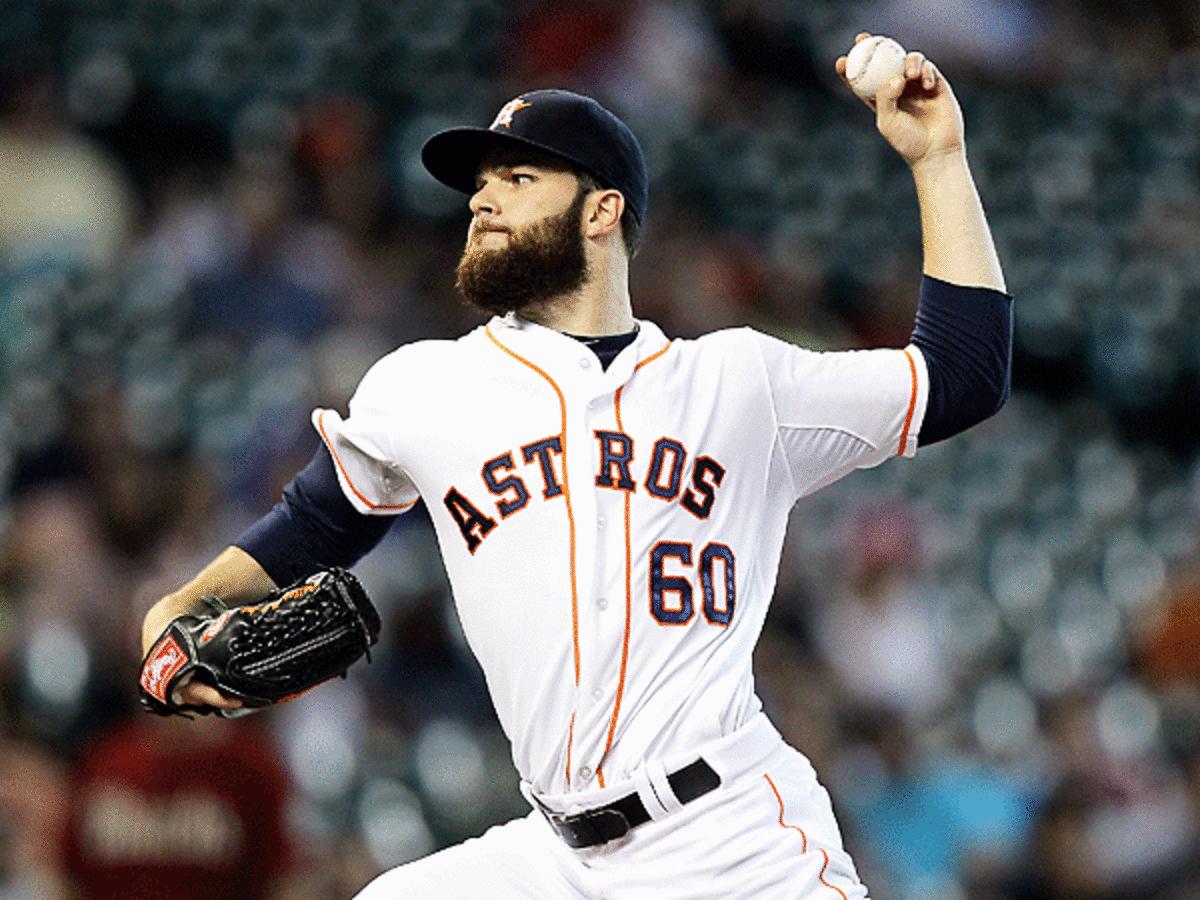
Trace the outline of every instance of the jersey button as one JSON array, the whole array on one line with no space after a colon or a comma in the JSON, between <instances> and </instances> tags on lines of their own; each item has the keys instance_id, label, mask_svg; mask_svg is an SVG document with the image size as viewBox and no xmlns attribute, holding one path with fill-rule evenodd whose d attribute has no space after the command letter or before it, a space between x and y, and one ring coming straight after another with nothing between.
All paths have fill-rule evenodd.
<instances>
[{"instance_id":1,"label":"jersey button","mask_svg":"<svg viewBox=\"0 0 1200 900\"><path fill-rule=\"evenodd\" d=\"M581 780L586 781L590 779L592 775L592 771L589 767L584 767L579 770L579 776Z\"/></svg>"},{"instance_id":2,"label":"jersey button","mask_svg":"<svg viewBox=\"0 0 1200 900\"><path fill-rule=\"evenodd\" d=\"M591 360L586 357L581 357L579 360L579 365L581 369L587 369L591 367Z\"/></svg>"},{"instance_id":3,"label":"jersey button","mask_svg":"<svg viewBox=\"0 0 1200 900\"><path fill-rule=\"evenodd\" d=\"M607 521L605 517L601 516L597 520L597 524L598 528L603 529L607 527Z\"/></svg>"},{"instance_id":4,"label":"jersey button","mask_svg":"<svg viewBox=\"0 0 1200 900\"><path fill-rule=\"evenodd\" d=\"M607 599L602 597L597 600L597 606L600 610L604 610L608 608L608 603Z\"/></svg>"},{"instance_id":5,"label":"jersey button","mask_svg":"<svg viewBox=\"0 0 1200 900\"><path fill-rule=\"evenodd\" d=\"M599 700L602 696L602 689L597 688L592 691L592 695L593 699Z\"/></svg>"}]
</instances>

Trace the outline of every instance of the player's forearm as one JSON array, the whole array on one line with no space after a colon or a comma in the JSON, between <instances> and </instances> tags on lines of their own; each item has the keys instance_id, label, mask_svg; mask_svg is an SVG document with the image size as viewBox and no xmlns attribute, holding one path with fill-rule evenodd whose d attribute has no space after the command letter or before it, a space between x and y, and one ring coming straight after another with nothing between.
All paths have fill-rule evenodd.
<instances>
[{"instance_id":1,"label":"player's forearm","mask_svg":"<svg viewBox=\"0 0 1200 900\"><path fill-rule=\"evenodd\" d=\"M969 170L965 153L961 149L918 162L912 169L916 187L922 228L924 261L923 270L926 274L957 285L987 288L1007 292L1002 271L982 205Z\"/></svg>"},{"instance_id":2,"label":"player's forearm","mask_svg":"<svg viewBox=\"0 0 1200 900\"><path fill-rule=\"evenodd\" d=\"M240 548L231 546L223 551L194 578L178 590L162 598L147 613L144 619L142 633L143 654L147 651L170 622L176 617L196 612L203 608L203 596L214 595L230 606L244 605L262 597L277 587L275 583L255 559Z\"/></svg>"}]
</instances>

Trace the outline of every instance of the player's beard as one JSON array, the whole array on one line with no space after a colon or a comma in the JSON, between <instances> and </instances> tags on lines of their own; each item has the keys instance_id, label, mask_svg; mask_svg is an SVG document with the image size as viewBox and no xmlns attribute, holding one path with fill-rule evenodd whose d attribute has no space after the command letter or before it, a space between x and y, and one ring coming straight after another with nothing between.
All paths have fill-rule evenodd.
<instances>
[{"instance_id":1,"label":"player's beard","mask_svg":"<svg viewBox=\"0 0 1200 900\"><path fill-rule=\"evenodd\" d=\"M477 246L474 232L463 253L456 271L456 288L468 302L487 312L500 315L534 308L577 291L588 281L588 270L581 219L586 192L580 190L571 206L561 214L547 217L516 232L509 231L506 246L493 249Z\"/></svg>"}]
</instances>

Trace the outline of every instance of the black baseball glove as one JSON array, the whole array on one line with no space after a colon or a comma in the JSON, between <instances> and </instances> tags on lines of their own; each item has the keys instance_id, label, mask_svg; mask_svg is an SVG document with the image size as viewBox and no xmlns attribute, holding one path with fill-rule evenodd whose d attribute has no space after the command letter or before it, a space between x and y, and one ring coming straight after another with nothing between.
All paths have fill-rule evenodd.
<instances>
[{"instance_id":1,"label":"black baseball glove","mask_svg":"<svg viewBox=\"0 0 1200 900\"><path fill-rule=\"evenodd\" d=\"M217 712L226 717L244 714L294 697L345 671L361 656L376 642L381 624L378 614L356 577L341 568L318 573L272 593L255 605L228 609L217 598L205 597L212 614L180 616L171 622L143 660L139 681L141 703L147 711L161 715ZM189 674L226 694L243 700L242 709L224 710L175 703L171 696L176 686Z\"/></svg>"}]
</instances>

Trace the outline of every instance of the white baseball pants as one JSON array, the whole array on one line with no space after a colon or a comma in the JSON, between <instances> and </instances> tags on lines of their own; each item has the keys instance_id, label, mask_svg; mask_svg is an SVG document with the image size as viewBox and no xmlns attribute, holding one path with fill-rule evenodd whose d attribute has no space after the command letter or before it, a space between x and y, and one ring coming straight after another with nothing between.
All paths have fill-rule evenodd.
<instances>
[{"instance_id":1,"label":"white baseball pants","mask_svg":"<svg viewBox=\"0 0 1200 900\"><path fill-rule=\"evenodd\" d=\"M676 767L649 767L632 780L586 796L570 795L570 803L592 808L637 789L653 818L617 840L598 847L573 850L565 845L539 811L492 828L479 837L383 873L358 894L358 900L504 898L614 900L731 900L736 897L757 900L861 900L868 896L842 843L829 798L806 758L786 744L761 713L736 733L698 751L722 778L721 786L688 804L667 809L656 800L664 795L665 773ZM539 797L551 810L571 812L563 798Z\"/></svg>"}]
</instances>

